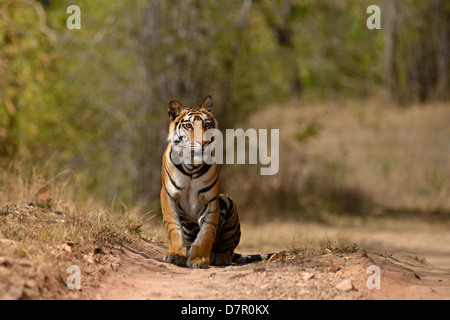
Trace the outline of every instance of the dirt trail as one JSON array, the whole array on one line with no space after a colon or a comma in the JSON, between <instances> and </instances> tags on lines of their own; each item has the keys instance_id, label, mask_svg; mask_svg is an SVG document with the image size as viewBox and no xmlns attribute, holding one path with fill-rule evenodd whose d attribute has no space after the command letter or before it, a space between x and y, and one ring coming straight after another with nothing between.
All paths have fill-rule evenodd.
<instances>
[{"instance_id":1,"label":"dirt trail","mask_svg":"<svg viewBox=\"0 0 450 320\"><path fill-rule=\"evenodd\" d=\"M166 249L165 244L142 241L131 245L124 246L117 253L120 259L120 266L116 272L111 271L102 276L95 286L88 286L83 292L83 298L90 299L201 299L221 300L228 299L379 299L450 299L450 270L430 267L418 259L411 258L387 257L376 254L367 255L360 251L354 253L344 252L333 252L305 257L301 259L283 260L244 265L237 265L197 270L179 267L166 263L162 259ZM367 289L367 278L371 275L366 273L369 265L378 265L381 270L381 289Z\"/></svg>"}]
</instances>

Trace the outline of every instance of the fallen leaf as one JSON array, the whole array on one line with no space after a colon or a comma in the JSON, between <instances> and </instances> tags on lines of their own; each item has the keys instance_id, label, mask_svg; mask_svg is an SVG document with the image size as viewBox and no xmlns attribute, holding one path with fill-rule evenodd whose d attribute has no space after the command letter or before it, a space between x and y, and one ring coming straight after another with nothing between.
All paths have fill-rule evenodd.
<instances>
[{"instance_id":1,"label":"fallen leaf","mask_svg":"<svg viewBox=\"0 0 450 320\"><path fill-rule=\"evenodd\" d=\"M51 192L50 190L45 188L41 188L36 194L35 196L36 204L37 206L42 208L46 208L46 209L51 207Z\"/></svg>"}]
</instances>

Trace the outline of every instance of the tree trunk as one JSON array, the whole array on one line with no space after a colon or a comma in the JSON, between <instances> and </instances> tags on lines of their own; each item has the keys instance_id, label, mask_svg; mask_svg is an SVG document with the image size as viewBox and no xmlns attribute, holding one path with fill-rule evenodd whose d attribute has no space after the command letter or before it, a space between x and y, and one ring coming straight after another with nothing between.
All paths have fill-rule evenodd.
<instances>
[{"instance_id":1,"label":"tree trunk","mask_svg":"<svg viewBox=\"0 0 450 320\"><path fill-rule=\"evenodd\" d=\"M394 92L396 84L396 60L397 34L397 30L398 8L399 7L398 0L386 0L384 6L386 9L386 15L385 13L386 21L385 25L386 30L385 51L384 53L385 57L385 65L384 76L385 90L387 95L389 99L394 99Z\"/></svg>"}]
</instances>

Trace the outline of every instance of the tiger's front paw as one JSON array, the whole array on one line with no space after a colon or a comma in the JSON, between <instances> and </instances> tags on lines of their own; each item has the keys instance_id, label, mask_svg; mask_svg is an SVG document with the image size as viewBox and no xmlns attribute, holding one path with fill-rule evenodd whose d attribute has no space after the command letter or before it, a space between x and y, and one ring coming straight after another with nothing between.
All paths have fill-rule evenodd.
<instances>
[{"instance_id":1,"label":"tiger's front paw","mask_svg":"<svg viewBox=\"0 0 450 320\"><path fill-rule=\"evenodd\" d=\"M190 268L208 268L210 264L210 257L191 256L190 256L188 260L187 261L187 266Z\"/></svg>"},{"instance_id":2,"label":"tiger's front paw","mask_svg":"<svg viewBox=\"0 0 450 320\"><path fill-rule=\"evenodd\" d=\"M186 265L187 260L186 256L178 254L170 253L169 253L165 256L164 257L164 261L180 266L185 267Z\"/></svg>"}]
</instances>

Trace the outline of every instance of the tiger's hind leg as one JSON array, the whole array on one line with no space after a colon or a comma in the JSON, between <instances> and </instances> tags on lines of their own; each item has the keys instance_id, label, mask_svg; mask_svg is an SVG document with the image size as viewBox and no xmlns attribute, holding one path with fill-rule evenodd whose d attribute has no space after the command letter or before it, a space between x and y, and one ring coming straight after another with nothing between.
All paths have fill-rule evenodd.
<instances>
[{"instance_id":1,"label":"tiger's hind leg","mask_svg":"<svg viewBox=\"0 0 450 320\"><path fill-rule=\"evenodd\" d=\"M229 196L222 194L219 197L219 203L220 215L218 231L212 248L211 257L211 265L224 266L231 264L234 250L238 245L240 240L241 235L239 218L235 203Z\"/></svg>"}]
</instances>

